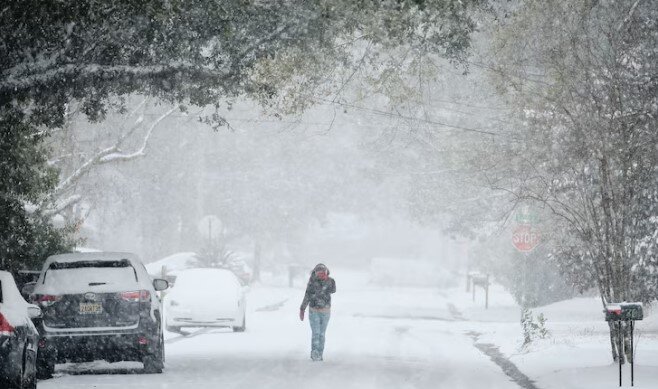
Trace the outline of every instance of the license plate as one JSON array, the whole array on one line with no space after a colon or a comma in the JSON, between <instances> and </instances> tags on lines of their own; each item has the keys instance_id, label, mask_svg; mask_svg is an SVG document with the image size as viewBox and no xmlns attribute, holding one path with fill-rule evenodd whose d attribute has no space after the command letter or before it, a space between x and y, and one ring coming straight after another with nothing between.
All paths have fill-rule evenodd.
<instances>
[{"instance_id":1,"label":"license plate","mask_svg":"<svg viewBox=\"0 0 658 389\"><path fill-rule=\"evenodd\" d=\"M103 309L102 308L102 304L98 303L80 303L79 309L79 313L84 315L89 314L98 314L102 313Z\"/></svg>"}]
</instances>

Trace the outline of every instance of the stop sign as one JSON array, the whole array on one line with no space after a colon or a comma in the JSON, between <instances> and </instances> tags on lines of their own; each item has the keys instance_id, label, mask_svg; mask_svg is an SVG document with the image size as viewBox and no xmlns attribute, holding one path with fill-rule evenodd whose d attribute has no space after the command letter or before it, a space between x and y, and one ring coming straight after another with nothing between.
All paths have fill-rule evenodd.
<instances>
[{"instance_id":1,"label":"stop sign","mask_svg":"<svg viewBox=\"0 0 658 389\"><path fill-rule=\"evenodd\" d=\"M518 225L514 230L512 236L512 243L518 251L526 253L531 251L539 244L540 240L540 235L538 230L530 225Z\"/></svg>"}]
</instances>

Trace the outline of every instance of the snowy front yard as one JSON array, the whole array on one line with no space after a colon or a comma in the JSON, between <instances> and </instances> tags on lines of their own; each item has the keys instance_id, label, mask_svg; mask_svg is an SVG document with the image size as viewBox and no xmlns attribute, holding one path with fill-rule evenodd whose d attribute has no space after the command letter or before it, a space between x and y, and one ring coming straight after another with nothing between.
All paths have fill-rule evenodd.
<instances>
[{"instance_id":1,"label":"snowy front yard","mask_svg":"<svg viewBox=\"0 0 658 389\"><path fill-rule=\"evenodd\" d=\"M476 302L472 303L471 296L460 291L450 292L466 308L463 313L467 326L480 333L478 342L495 344L500 351L526 375L533 380L537 388L548 389L594 389L618 387L618 364L612 363L608 327L603 317L601 302L598 297L582 297L556 303L532 310L534 315L544 314L550 334L546 339L538 339L525 349L521 348L523 341L520 321L520 309L509 295L498 285L492 285L489 310L483 309L483 299L479 295ZM650 311L645 320L636 322L635 343L636 348L635 377L635 388L658 388L658 316ZM623 387L630 387L630 364L623 368Z\"/></svg>"}]
</instances>

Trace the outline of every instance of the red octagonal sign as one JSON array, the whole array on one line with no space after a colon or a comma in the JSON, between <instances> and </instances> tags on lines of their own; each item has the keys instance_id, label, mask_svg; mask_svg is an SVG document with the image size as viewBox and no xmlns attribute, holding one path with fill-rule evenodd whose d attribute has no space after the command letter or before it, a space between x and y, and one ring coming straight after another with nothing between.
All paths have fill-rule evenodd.
<instances>
[{"instance_id":1,"label":"red octagonal sign","mask_svg":"<svg viewBox=\"0 0 658 389\"><path fill-rule=\"evenodd\" d=\"M518 225L513 232L512 238L512 242L514 246L518 251L526 253L531 251L539 244L540 240L540 235L538 230L530 225Z\"/></svg>"}]
</instances>

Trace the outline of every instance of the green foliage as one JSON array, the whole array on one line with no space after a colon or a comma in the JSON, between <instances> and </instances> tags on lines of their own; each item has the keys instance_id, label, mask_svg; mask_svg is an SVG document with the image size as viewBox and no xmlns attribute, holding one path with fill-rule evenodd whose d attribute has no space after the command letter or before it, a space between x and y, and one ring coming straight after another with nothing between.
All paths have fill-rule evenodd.
<instances>
[{"instance_id":1,"label":"green foliage","mask_svg":"<svg viewBox=\"0 0 658 389\"><path fill-rule=\"evenodd\" d=\"M47 195L56 183L57 171L47 165L47 151L43 145L44 133L23 122L23 114L15 108L5 107L0 110L0 268L12 271L37 268L48 255L64 251L70 248L73 243L70 237L72 227L65 229L57 229L50 222L50 218L39 211L36 205L47 200Z\"/></svg>"},{"instance_id":2,"label":"green foliage","mask_svg":"<svg viewBox=\"0 0 658 389\"><path fill-rule=\"evenodd\" d=\"M42 144L45 134L23 121L24 115L18 109L11 107L0 107L0 127L2 131L0 135L0 155L2 159L0 166L0 186L5 201L22 201L35 203L41 200L41 195L54 186L57 181L57 172L46 165L46 151Z\"/></svg>"},{"instance_id":3,"label":"green foliage","mask_svg":"<svg viewBox=\"0 0 658 389\"><path fill-rule=\"evenodd\" d=\"M531 310L527 309L523 309L521 321L524 341L522 347L526 347L537 339L546 339L550 334L546 326L546 319L542 312L535 318Z\"/></svg>"},{"instance_id":4,"label":"green foliage","mask_svg":"<svg viewBox=\"0 0 658 389\"><path fill-rule=\"evenodd\" d=\"M0 49L0 106L12 101L32 104L31 113L35 122L53 126L62 125L63 105L71 99L82 101L84 111L91 120L101 120L107 111L108 97L140 93L176 102L187 101L194 105L218 104L227 98L242 95L273 96L279 93L279 80L272 78L252 78L250 70L260 63L276 57L287 59L287 53L299 53L312 60L334 67L351 54L354 45L342 43L355 38L385 47L406 46L418 47L456 59L463 58L469 46L469 36L476 26L470 14L482 1L432 0L417 2L331 0L293 1L197 0L154 2L123 0L96 3L68 0L44 3L36 0L15 0L0 11L0 36L4 37ZM299 67L287 68L285 79L297 83L292 75L309 72Z\"/></svg>"},{"instance_id":5,"label":"green foliage","mask_svg":"<svg viewBox=\"0 0 658 389\"><path fill-rule=\"evenodd\" d=\"M200 250L196 257L198 262L202 267L217 268L228 268L229 265L235 254L227 248L227 240L225 236L208 241Z\"/></svg>"},{"instance_id":6,"label":"green foliage","mask_svg":"<svg viewBox=\"0 0 658 389\"><path fill-rule=\"evenodd\" d=\"M488 239L480 241L472 252L475 268L484 269L494 275L495 279L511 294L518 305L527 308L533 308L572 298L578 291L562 272L557 259L549 257L551 242L543 241L540 246L528 253L520 253L511 245L511 231L507 231L501 236L494 236ZM543 225L543 239L547 239L548 232L547 226Z\"/></svg>"},{"instance_id":7,"label":"green foliage","mask_svg":"<svg viewBox=\"0 0 658 389\"><path fill-rule=\"evenodd\" d=\"M231 271L240 279L243 284L247 284L250 280L251 274L245 271L247 266L243 258L241 258L234 252L228 248L229 238L224 232L219 237L207 241L196 256L197 261L197 265L201 267L226 269Z\"/></svg>"},{"instance_id":8,"label":"green foliage","mask_svg":"<svg viewBox=\"0 0 658 389\"><path fill-rule=\"evenodd\" d=\"M547 320L543 313L540 313L538 317L537 318L538 334L541 339L544 339L548 337L550 333L546 327L546 324Z\"/></svg>"}]
</instances>

